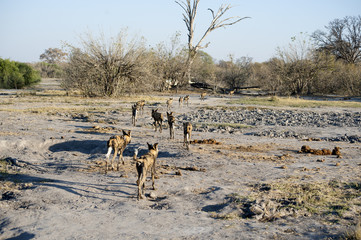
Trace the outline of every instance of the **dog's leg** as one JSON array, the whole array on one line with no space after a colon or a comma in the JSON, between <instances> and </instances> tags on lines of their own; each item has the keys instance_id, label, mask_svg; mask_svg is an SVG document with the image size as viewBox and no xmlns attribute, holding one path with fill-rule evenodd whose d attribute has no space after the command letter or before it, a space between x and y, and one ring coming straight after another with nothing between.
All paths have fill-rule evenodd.
<instances>
[{"instance_id":1,"label":"dog's leg","mask_svg":"<svg viewBox=\"0 0 361 240\"><path fill-rule=\"evenodd\" d=\"M119 154L119 157L117 163L117 168L116 166L117 171L120 171L120 160L122 160L123 161L123 165L124 165L123 155L122 157L123 152L121 149L118 154Z\"/></svg>"},{"instance_id":2,"label":"dog's leg","mask_svg":"<svg viewBox=\"0 0 361 240\"><path fill-rule=\"evenodd\" d=\"M190 137L190 133L187 133L186 136L186 146L189 151Z\"/></svg>"},{"instance_id":3,"label":"dog's leg","mask_svg":"<svg viewBox=\"0 0 361 240\"><path fill-rule=\"evenodd\" d=\"M171 125L168 121L168 125L170 133L170 139L172 139L172 130Z\"/></svg>"},{"instance_id":4,"label":"dog's leg","mask_svg":"<svg viewBox=\"0 0 361 240\"><path fill-rule=\"evenodd\" d=\"M186 139L186 135L184 135L183 147L184 145L185 147Z\"/></svg>"},{"instance_id":5,"label":"dog's leg","mask_svg":"<svg viewBox=\"0 0 361 240\"><path fill-rule=\"evenodd\" d=\"M138 176L136 183L139 188L140 183L141 173L141 166L136 166L137 170Z\"/></svg>"},{"instance_id":6,"label":"dog's leg","mask_svg":"<svg viewBox=\"0 0 361 240\"><path fill-rule=\"evenodd\" d=\"M143 199L143 197L141 193L142 189L141 191L141 185L139 181L138 184L139 182L138 187L138 194L137 198L138 200Z\"/></svg>"},{"instance_id":7,"label":"dog's leg","mask_svg":"<svg viewBox=\"0 0 361 240\"><path fill-rule=\"evenodd\" d=\"M155 161L152 167L151 172L152 184L153 190L156 190L155 185L155 173L156 175L155 168Z\"/></svg>"},{"instance_id":8,"label":"dog's leg","mask_svg":"<svg viewBox=\"0 0 361 240\"><path fill-rule=\"evenodd\" d=\"M123 154L123 151L121 154L122 161L122 165L125 165Z\"/></svg>"},{"instance_id":9,"label":"dog's leg","mask_svg":"<svg viewBox=\"0 0 361 240\"><path fill-rule=\"evenodd\" d=\"M114 161L118 153L119 152L115 149L114 148L114 153L111 163L111 169L114 170L115 169L114 166Z\"/></svg>"},{"instance_id":10,"label":"dog's leg","mask_svg":"<svg viewBox=\"0 0 361 240\"><path fill-rule=\"evenodd\" d=\"M145 172L144 171L144 167L142 167L140 179L138 181L138 200L143 199L145 186L146 176Z\"/></svg>"}]
</instances>

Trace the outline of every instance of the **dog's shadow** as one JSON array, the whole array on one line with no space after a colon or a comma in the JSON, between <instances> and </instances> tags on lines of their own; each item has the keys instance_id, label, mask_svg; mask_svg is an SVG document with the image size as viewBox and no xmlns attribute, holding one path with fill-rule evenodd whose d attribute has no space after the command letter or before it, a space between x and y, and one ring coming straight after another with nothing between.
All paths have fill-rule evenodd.
<instances>
[{"instance_id":1,"label":"dog's shadow","mask_svg":"<svg viewBox=\"0 0 361 240\"><path fill-rule=\"evenodd\" d=\"M104 153L106 150L106 143L105 141L95 140L71 140L73 141L69 141L58 143L57 143L49 147L50 152L60 152L67 151L78 152L86 154L97 154Z\"/></svg>"}]
</instances>

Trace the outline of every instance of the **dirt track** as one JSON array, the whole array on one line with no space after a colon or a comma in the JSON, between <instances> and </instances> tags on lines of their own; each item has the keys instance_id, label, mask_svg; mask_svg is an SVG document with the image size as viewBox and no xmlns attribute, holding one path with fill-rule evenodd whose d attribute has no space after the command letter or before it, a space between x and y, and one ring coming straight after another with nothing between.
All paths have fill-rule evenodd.
<instances>
[{"instance_id":1,"label":"dirt track","mask_svg":"<svg viewBox=\"0 0 361 240\"><path fill-rule=\"evenodd\" d=\"M154 132L151 123L150 110L156 107L165 115L167 97L158 96L158 100L147 103L144 115L140 116L136 126L131 125L130 102L113 99L86 99L70 97L0 95L0 151L4 168L1 173L0 230L1 238L21 237L20 239L223 239L227 237L233 239L312 239L335 238L342 235L351 226L355 225L361 214L361 204L360 183L361 161L361 144L357 142L312 141L307 142L300 138L288 137L281 138L256 136L254 132L275 131L291 131L315 138L350 135L361 136L360 127L316 126L274 126L260 125L244 128L230 129L216 124L215 131L200 129L193 132L192 139L214 139L222 144L192 144L189 151L182 146L181 116L195 116L198 110L218 106L228 106L226 97L207 97L205 101L200 101L199 95L191 95L189 107L180 108L177 101L173 103L173 110L178 118L175 140L169 140L169 133L165 123L162 134ZM341 190L350 191L346 208L341 201L333 204L343 208L332 213L328 210L307 211L300 206L298 210L285 201L293 198L273 191L277 183L293 186L315 184L328 186L334 182L338 186L353 186ZM146 151L146 142L153 143L158 142L160 151L157 163L158 178L156 182L157 191L150 191L150 181L146 183L147 200L136 201L136 172L131 158L135 148L141 147L140 155ZM132 141L124 153L126 163L119 172L104 173L103 161L106 153L106 142L112 134L121 134L122 129L132 130ZM298 152L304 144L316 149L341 147L342 158L332 155L320 156ZM355 109L328 109L317 109L317 112L330 111L355 112ZM322 189L318 189L320 195L327 194ZM313 113L315 109L302 109ZM172 95L177 100L179 95Z\"/></svg>"}]
</instances>

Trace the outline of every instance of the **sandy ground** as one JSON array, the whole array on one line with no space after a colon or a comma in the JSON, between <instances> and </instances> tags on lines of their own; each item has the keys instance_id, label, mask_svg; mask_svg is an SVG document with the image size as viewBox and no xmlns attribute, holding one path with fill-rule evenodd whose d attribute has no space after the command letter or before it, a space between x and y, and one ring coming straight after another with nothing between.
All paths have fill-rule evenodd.
<instances>
[{"instance_id":1,"label":"sandy ground","mask_svg":"<svg viewBox=\"0 0 361 240\"><path fill-rule=\"evenodd\" d=\"M240 203L250 197L257 198L262 191L254 187L263 184L284 181L295 183L322 183L331 181L360 183L361 161L361 143L315 141L307 142L298 139L283 139L252 136L246 133L262 130L262 126L244 129L236 134L225 132L193 132L192 139L216 139L221 145L193 144L188 151L182 146L183 136L179 121L174 140L169 140L169 133L165 123L162 133L155 133L151 125L150 110L156 106L165 114L167 97L162 100L146 105L144 114L140 116L135 127L131 125L130 103L113 99L85 99L81 98L31 95L21 96L0 94L0 157L10 163L1 171L0 230L0 239L240 239L337 239L355 225L360 215L360 188L355 186L357 196L352 200L352 206L341 215L306 212L301 211L290 214L274 214L270 217L265 214L243 217ZM152 191L150 177L146 183L146 198L137 202L136 172L132 158L134 149L140 147L140 155L146 153L147 143L159 143L159 153L157 164L156 190ZM106 150L106 142L113 134L121 134L121 129L132 130L132 141L124 152L125 162L119 172L113 171L104 174L104 162ZM193 94L188 107L180 108L175 101L172 108L176 115L187 113L203 107L225 105L228 97L208 96L204 102L200 101L199 95ZM360 128L311 128L293 127L293 131L311 133L315 136L343 135L347 133L361 135ZM325 148L330 149L336 146L342 147L342 158L333 155L323 156L296 153L306 144L317 149ZM317 111L329 111L333 109L317 109ZM177 100L179 95L172 95Z\"/></svg>"}]
</instances>

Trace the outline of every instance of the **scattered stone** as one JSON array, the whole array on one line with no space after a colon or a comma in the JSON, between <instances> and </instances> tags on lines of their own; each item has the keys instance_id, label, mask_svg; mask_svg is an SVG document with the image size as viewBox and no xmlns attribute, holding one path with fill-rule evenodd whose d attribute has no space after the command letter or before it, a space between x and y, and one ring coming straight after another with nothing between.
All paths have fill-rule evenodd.
<instances>
[{"instance_id":1,"label":"scattered stone","mask_svg":"<svg viewBox=\"0 0 361 240\"><path fill-rule=\"evenodd\" d=\"M342 157L341 154L340 148L341 149L340 147L335 147L332 152L332 155L337 155L337 157L340 157L338 158Z\"/></svg>"},{"instance_id":2,"label":"scattered stone","mask_svg":"<svg viewBox=\"0 0 361 240\"><path fill-rule=\"evenodd\" d=\"M315 138L309 137L311 138L303 139L303 141L321 141L321 139L319 138Z\"/></svg>"},{"instance_id":3,"label":"scattered stone","mask_svg":"<svg viewBox=\"0 0 361 240\"><path fill-rule=\"evenodd\" d=\"M215 122L232 123L243 124L253 126L259 125L274 126L292 126L315 127L325 127L329 126L344 127L361 127L361 112L328 112L322 113L300 110L280 110L260 108L244 108L236 111L232 110L214 109L210 110L200 109L197 111L190 114L184 114L177 117L182 121L191 121L196 119L199 123Z\"/></svg>"},{"instance_id":4,"label":"scattered stone","mask_svg":"<svg viewBox=\"0 0 361 240\"><path fill-rule=\"evenodd\" d=\"M151 191L149 195L150 198L152 199L156 199L157 198L157 194L153 191Z\"/></svg>"},{"instance_id":5,"label":"scattered stone","mask_svg":"<svg viewBox=\"0 0 361 240\"><path fill-rule=\"evenodd\" d=\"M189 142L192 144L211 144L220 145L221 143L216 141L215 139L205 139L203 140L193 140Z\"/></svg>"},{"instance_id":6,"label":"scattered stone","mask_svg":"<svg viewBox=\"0 0 361 240\"><path fill-rule=\"evenodd\" d=\"M91 128L85 129L82 130L88 132L106 133L115 133L123 131L120 129L118 129L114 127L108 126L110 127L101 127L96 125Z\"/></svg>"},{"instance_id":7,"label":"scattered stone","mask_svg":"<svg viewBox=\"0 0 361 240\"><path fill-rule=\"evenodd\" d=\"M257 108L246 108L235 111L233 110L213 109L209 110L203 109L188 114L184 114L177 116L177 121L191 121L199 123L197 127L194 128L194 131L205 132L218 132L222 131L234 134L235 132L237 134L241 132L239 127L226 126L210 127L208 124L209 122L220 123L241 124L247 126L256 126L260 125L265 126L280 126L303 127L318 127L323 128L331 126L334 127L361 127L361 112L351 112L345 111L341 113L330 112L322 113L300 110L281 110ZM307 136L307 134L288 130L281 130L277 131L272 129L260 132L248 133L248 134L256 136L262 136L274 138L291 138L302 139L306 141L340 141L354 143L361 142L361 136L347 136L349 135L330 137L324 137L320 138Z\"/></svg>"},{"instance_id":8,"label":"scattered stone","mask_svg":"<svg viewBox=\"0 0 361 240\"><path fill-rule=\"evenodd\" d=\"M180 169L188 171L199 171L204 172L207 170L204 168L200 168L193 166L191 167L180 167Z\"/></svg>"},{"instance_id":9,"label":"scattered stone","mask_svg":"<svg viewBox=\"0 0 361 240\"><path fill-rule=\"evenodd\" d=\"M302 149L297 153L310 153L316 155L331 155L331 151L328 149L311 149L308 145L304 145L300 148Z\"/></svg>"}]
</instances>

